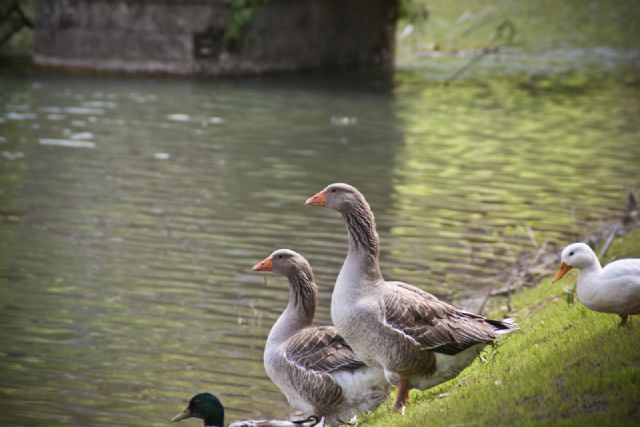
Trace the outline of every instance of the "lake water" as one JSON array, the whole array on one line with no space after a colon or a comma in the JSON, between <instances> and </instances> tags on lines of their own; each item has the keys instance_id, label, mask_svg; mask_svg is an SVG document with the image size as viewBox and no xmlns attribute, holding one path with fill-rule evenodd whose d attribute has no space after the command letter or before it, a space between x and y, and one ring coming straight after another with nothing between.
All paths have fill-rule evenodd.
<instances>
[{"instance_id":1,"label":"lake water","mask_svg":"<svg viewBox=\"0 0 640 427\"><path fill-rule=\"evenodd\" d=\"M504 286L515 260L534 249L531 238L560 246L591 232L624 211L627 190L640 187L640 87L637 80L587 78L571 74L555 79L469 79L444 88L442 80L453 68L407 69L390 74L315 74L211 81L107 77L3 76L0 82L0 407L4 425L164 426L193 393L207 390L221 396L229 418L288 415L288 404L264 374L261 357L268 330L287 303L287 284L282 277L252 273L250 267L277 248L287 247L305 254L314 268L320 290L317 323L328 324L330 291L347 249L343 221L336 212L303 206L305 199L333 181L351 182L364 192L375 211L382 242L382 270L386 278L411 282L446 299L457 301Z\"/></svg>"}]
</instances>

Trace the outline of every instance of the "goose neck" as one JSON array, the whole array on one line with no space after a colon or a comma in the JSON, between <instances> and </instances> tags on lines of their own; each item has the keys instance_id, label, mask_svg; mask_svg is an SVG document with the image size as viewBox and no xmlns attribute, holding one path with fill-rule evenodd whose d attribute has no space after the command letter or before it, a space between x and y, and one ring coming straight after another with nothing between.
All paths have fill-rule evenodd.
<instances>
[{"instance_id":1,"label":"goose neck","mask_svg":"<svg viewBox=\"0 0 640 427\"><path fill-rule=\"evenodd\" d=\"M343 216L349 237L349 244L350 250L365 252L376 258L378 257L379 245L379 240L376 228L375 219L372 211L366 202L362 202L356 203L347 210L343 212Z\"/></svg>"},{"instance_id":2,"label":"goose neck","mask_svg":"<svg viewBox=\"0 0 640 427\"><path fill-rule=\"evenodd\" d=\"M317 290L312 273L302 271L288 276L290 288L289 293L289 301L287 306L270 331L267 342L267 346L273 345L277 345L286 340L302 329L312 325L315 313Z\"/></svg>"},{"instance_id":3,"label":"goose neck","mask_svg":"<svg viewBox=\"0 0 640 427\"><path fill-rule=\"evenodd\" d=\"M298 313L300 318L303 319L306 326L312 324L315 313L317 296L317 288L312 271L309 269L301 269L288 276L289 284L289 300L287 310Z\"/></svg>"},{"instance_id":4,"label":"goose neck","mask_svg":"<svg viewBox=\"0 0 640 427\"><path fill-rule=\"evenodd\" d=\"M343 214L347 230L349 242L349 247L345 267L349 266L350 271L357 272L366 283L368 281L375 282L382 279L379 267L379 238L376 229L375 218L370 208L365 201L357 204Z\"/></svg>"}]
</instances>

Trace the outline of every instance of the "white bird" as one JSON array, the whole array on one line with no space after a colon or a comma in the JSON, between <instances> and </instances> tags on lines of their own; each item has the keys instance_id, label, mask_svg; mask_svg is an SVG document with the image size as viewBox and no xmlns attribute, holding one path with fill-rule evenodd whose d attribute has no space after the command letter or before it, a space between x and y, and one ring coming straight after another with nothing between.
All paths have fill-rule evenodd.
<instances>
[{"instance_id":1,"label":"white bird","mask_svg":"<svg viewBox=\"0 0 640 427\"><path fill-rule=\"evenodd\" d=\"M577 279L576 294L581 303L594 311L618 314L621 318L620 327L627 323L629 315L640 314L640 259L624 259L615 261L608 264L603 268L593 250L586 243L572 243L562 251L560 267L551 282L559 281L571 268L581 269Z\"/></svg>"}]
</instances>

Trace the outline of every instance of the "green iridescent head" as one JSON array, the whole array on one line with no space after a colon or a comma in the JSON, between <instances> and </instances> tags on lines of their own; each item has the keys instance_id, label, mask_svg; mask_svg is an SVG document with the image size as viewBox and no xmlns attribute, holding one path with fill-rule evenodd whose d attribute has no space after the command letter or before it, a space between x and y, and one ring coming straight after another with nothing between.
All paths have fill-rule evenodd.
<instances>
[{"instance_id":1,"label":"green iridescent head","mask_svg":"<svg viewBox=\"0 0 640 427\"><path fill-rule=\"evenodd\" d=\"M224 409L219 399L214 395L210 393L199 393L191 398L187 407L180 413L171 419L172 422L176 422L184 419L193 417L203 419L205 426L213 426L220 427L224 426Z\"/></svg>"}]
</instances>

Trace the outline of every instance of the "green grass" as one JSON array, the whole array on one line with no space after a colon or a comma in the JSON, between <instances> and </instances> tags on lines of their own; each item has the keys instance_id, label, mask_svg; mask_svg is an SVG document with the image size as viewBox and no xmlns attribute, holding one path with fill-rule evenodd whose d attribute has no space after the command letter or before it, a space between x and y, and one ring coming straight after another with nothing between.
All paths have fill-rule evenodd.
<instances>
[{"instance_id":1,"label":"green grass","mask_svg":"<svg viewBox=\"0 0 640 427\"><path fill-rule=\"evenodd\" d=\"M575 284L576 273L572 272L559 283L551 284L549 278L543 279L537 287L525 289L512 297L512 315L517 319L522 330L502 339L496 351L489 347L483 354L485 361L478 359L457 378L436 388L421 392L415 390L411 392L411 401L404 416L391 412L394 395L383 406L361 418L360 426L436 426L467 425L471 426L500 425L509 426L546 425L581 426L640 425L640 316L632 317L631 327L618 328L619 316L590 311L578 302L569 306L562 288ZM614 242L605 261L626 257L640 257L640 229ZM493 316L502 316L499 311Z\"/></svg>"}]
</instances>

